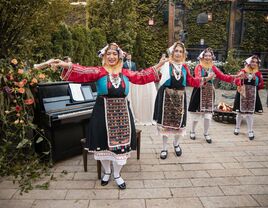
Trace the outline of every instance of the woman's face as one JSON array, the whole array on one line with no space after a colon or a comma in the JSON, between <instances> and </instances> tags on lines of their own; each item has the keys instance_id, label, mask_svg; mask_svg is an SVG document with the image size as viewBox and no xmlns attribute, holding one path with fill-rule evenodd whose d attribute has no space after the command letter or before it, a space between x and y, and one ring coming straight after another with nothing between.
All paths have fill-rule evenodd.
<instances>
[{"instance_id":1,"label":"woman's face","mask_svg":"<svg viewBox=\"0 0 268 208\"><path fill-rule=\"evenodd\" d=\"M212 60L212 53L210 52L205 52L205 55L204 53L203 59L204 59L206 63L210 63Z\"/></svg>"},{"instance_id":2,"label":"woman's face","mask_svg":"<svg viewBox=\"0 0 268 208\"><path fill-rule=\"evenodd\" d=\"M114 65L118 64L119 59L119 55L117 51L113 49L108 49L106 53L106 58L107 64L111 66L116 66Z\"/></svg>"},{"instance_id":3,"label":"woman's face","mask_svg":"<svg viewBox=\"0 0 268 208\"><path fill-rule=\"evenodd\" d=\"M182 47L178 45L174 50L172 57L174 60L175 61L179 62L182 61L182 60L184 56L184 51Z\"/></svg>"},{"instance_id":4,"label":"woman's face","mask_svg":"<svg viewBox=\"0 0 268 208\"><path fill-rule=\"evenodd\" d=\"M258 60L256 58L252 58L250 63L250 67L254 69L255 68L257 68L258 64Z\"/></svg>"}]
</instances>

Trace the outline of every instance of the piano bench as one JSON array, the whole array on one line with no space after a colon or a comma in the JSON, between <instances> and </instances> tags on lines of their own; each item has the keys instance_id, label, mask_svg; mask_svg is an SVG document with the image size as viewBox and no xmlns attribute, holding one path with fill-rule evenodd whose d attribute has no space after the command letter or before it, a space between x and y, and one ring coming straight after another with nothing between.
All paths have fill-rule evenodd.
<instances>
[{"instance_id":1,"label":"piano bench","mask_svg":"<svg viewBox=\"0 0 268 208\"><path fill-rule=\"evenodd\" d=\"M87 157L88 151L84 149L84 147L86 140L84 137L82 140L81 138L81 141L83 149L82 148L83 159L84 171L87 172ZM137 160L141 159L140 158L140 153L141 137L141 130L137 129L136 130L136 135L137 151ZM101 163L98 159L97 161L97 169L98 179L101 179Z\"/></svg>"}]
</instances>

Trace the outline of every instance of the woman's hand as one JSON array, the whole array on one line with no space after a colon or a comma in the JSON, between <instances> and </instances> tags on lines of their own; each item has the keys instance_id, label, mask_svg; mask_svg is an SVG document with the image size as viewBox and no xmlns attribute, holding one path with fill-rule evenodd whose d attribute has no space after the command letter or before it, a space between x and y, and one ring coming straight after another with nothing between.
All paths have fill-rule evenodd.
<instances>
[{"instance_id":1,"label":"woman's hand","mask_svg":"<svg viewBox=\"0 0 268 208\"><path fill-rule=\"evenodd\" d=\"M209 81L216 77L215 73L214 72L210 72L206 78L206 81Z\"/></svg>"},{"instance_id":2,"label":"woman's hand","mask_svg":"<svg viewBox=\"0 0 268 208\"><path fill-rule=\"evenodd\" d=\"M49 59L48 61L38 64L34 64L34 66L32 66L36 69L40 69L39 70L49 67L51 67L52 64L56 63L56 59Z\"/></svg>"},{"instance_id":3,"label":"woman's hand","mask_svg":"<svg viewBox=\"0 0 268 208\"><path fill-rule=\"evenodd\" d=\"M162 65L168 61L169 61L169 59L162 55L162 58L160 59L158 64L153 67L157 70L159 70L162 66Z\"/></svg>"},{"instance_id":4,"label":"woman's hand","mask_svg":"<svg viewBox=\"0 0 268 208\"><path fill-rule=\"evenodd\" d=\"M68 63L59 59L55 59L53 63L51 65L52 68L59 68L60 67L65 68L69 68L73 65L72 64L71 62L68 62Z\"/></svg>"},{"instance_id":5,"label":"woman's hand","mask_svg":"<svg viewBox=\"0 0 268 208\"><path fill-rule=\"evenodd\" d=\"M48 66L51 66L51 64L55 63L56 59L49 59L49 60L45 62Z\"/></svg>"}]
</instances>

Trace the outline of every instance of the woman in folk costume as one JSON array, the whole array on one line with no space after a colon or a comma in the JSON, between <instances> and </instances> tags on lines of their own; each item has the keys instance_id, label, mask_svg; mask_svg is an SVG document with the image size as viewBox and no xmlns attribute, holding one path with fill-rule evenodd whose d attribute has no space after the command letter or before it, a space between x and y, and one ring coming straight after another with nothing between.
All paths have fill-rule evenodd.
<instances>
[{"instance_id":1,"label":"woman in folk costume","mask_svg":"<svg viewBox=\"0 0 268 208\"><path fill-rule=\"evenodd\" d=\"M204 136L207 143L213 142L208 133L209 128L212 117L212 112L214 107L214 103L215 95L213 83L214 78L216 77L221 80L229 83L233 82L236 76L234 75L227 75L222 73L213 63L213 61L215 58L212 48L207 48L200 54L198 58L200 63L195 67L194 73L196 78L202 78L202 83L200 87L195 87L192 92L191 96L188 110L191 114L192 120L193 118L190 133L190 137L193 141L196 138L195 133L196 127L200 118L204 118Z\"/></svg>"},{"instance_id":2,"label":"woman in folk costume","mask_svg":"<svg viewBox=\"0 0 268 208\"><path fill-rule=\"evenodd\" d=\"M160 61L156 66L143 70L139 72L135 72L122 68L123 64L123 52L116 43L111 43L99 51L99 57L101 57L103 66L95 67L87 67L76 64L71 64L60 61L55 65L63 67L68 70L63 72L62 79L77 82L96 82L98 96L94 107L88 130L88 136L86 141L86 145L89 152L93 152L95 160L100 160L105 171L101 181L101 185L104 186L108 184L111 174L111 161L113 165L113 175L116 183L120 189L125 189L126 185L120 174L121 169L126 163L131 151L136 149L136 140L134 120L126 98L129 88L129 82L140 85L155 81L158 81L158 72L155 70L165 63Z\"/></svg>"},{"instance_id":3,"label":"woman in folk costume","mask_svg":"<svg viewBox=\"0 0 268 208\"><path fill-rule=\"evenodd\" d=\"M188 85L198 87L200 84L200 78L193 78L190 73L188 66L185 64L186 54L186 50L183 43L179 42L175 42L168 50L169 54L169 62L167 62L161 67L160 71L161 75L161 79L159 83L159 87L156 98L155 102L154 115L154 120L156 120L159 132L162 137L163 141L163 148L160 154L160 159L166 159L168 154L167 145L168 137L174 137L174 141L173 144L176 156L180 156L183 153L179 145L179 135L184 136L186 132L185 130L186 126L186 118L187 108L185 87Z\"/></svg>"},{"instance_id":4,"label":"woman in folk costume","mask_svg":"<svg viewBox=\"0 0 268 208\"><path fill-rule=\"evenodd\" d=\"M248 136L250 140L254 140L253 123L253 113L256 112L260 113L263 112L262 104L259 95L258 90L264 88L264 84L262 75L259 70L260 60L256 54L246 59L246 67L239 72L242 74L242 79L238 81L238 90L235 97L234 105L233 110L237 112L236 121L236 126L234 132L235 135L238 135L240 131L240 127L243 115L247 118L246 119L248 130Z\"/></svg>"}]
</instances>

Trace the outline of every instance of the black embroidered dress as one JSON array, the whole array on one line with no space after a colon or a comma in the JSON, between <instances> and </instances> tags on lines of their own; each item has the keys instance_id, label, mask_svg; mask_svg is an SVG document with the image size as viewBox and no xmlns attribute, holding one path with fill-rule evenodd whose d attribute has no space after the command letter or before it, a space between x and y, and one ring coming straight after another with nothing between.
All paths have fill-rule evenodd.
<instances>
[{"instance_id":1,"label":"black embroidered dress","mask_svg":"<svg viewBox=\"0 0 268 208\"><path fill-rule=\"evenodd\" d=\"M185 135L185 131L187 115L187 104L185 87L188 85L193 86L199 86L200 80L192 77L186 64L183 64L181 68L181 75L178 79L174 73L174 68L173 64L169 64L169 78L158 90L155 102L154 114L153 118L157 123L160 134L167 135L172 135L176 134Z\"/></svg>"},{"instance_id":2,"label":"black embroidered dress","mask_svg":"<svg viewBox=\"0 0 268 208\"><path fill-rule=\"evenodd\" d=\"M138 72L134 72L123 68L121 73L113 75L108 73L103 67L86 67L75 64L73 64L72 68L67 71L64 71L62 76L64 80L79 82L91 82L96 81L98 94L89 125L86 136L87 136L86 141L87 150L94 153L94 158L97 160L112 160L117 162L118 164L123 165L126 163L126 159L130 156L130 151L136 149L136 140L134 120L126 97L129 89L129 82L142 85L154 81L158 81L158 73L152 67Z\"/></svg>"},{"instance_id":3,"label":"black embroidered dress","mask_svg":"<svg viewBox=\"0 0 268 208\"><path fill-rule=\"evenodd\" d=\"M250 79L246 78L241 80L243 86L244 85L245 85L245 89L246 97L239 95L241 94L237 91L235 97L233 111L234 111L247 114L251 114L255 112L261 113L263 110L262 104L259 95L258 90L263 88L265 86L264 85L261 72L259 72L259 71L255 73L256 78L254 79ZM245 73L247 72L244 70L240 70Z\"/></svg>"}]
</instances>

